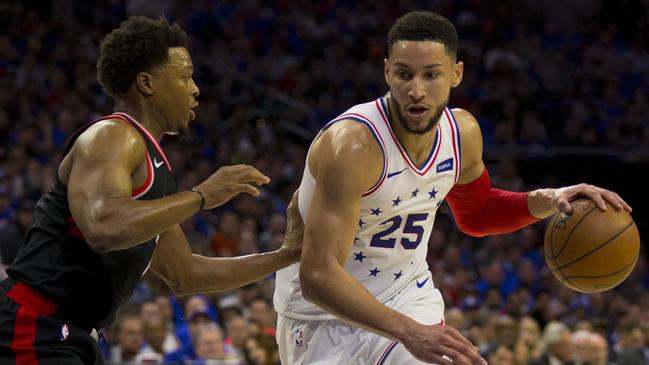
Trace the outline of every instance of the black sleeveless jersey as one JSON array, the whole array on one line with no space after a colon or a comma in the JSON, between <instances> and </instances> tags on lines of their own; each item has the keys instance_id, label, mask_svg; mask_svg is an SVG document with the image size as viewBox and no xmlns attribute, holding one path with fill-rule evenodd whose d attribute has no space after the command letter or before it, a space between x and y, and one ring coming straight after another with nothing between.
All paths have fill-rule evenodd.
<instances>
[{"instance_id":1,"label":"black sleeveless jersey","mask_svg":"<svg viewBox=\"0 0 649 365\"><path fill-rule=\"evenodd\" d=\"M118 308L129 299L136 285L150 265L157 237L125 250L112 251L101 255L89 247L71 215L68 202L67 187L58 179L58 175L50 190L37 202L32 224L26 234L24 247L7 271L8 275L31 286L60 306L53 316L86 329L105 327L113 323ZM67 145L63 155L67 154L78 136L94 123L108 119L120 119L138 131L146 141L146 160L148 168L148 177L146 183L132 192L132 199L145 200L159 199L177 192L177 186L172 176L169 162L155 139L135 119L124 113L114 113L86 125L73 135Z\"/></svg>"}]
</instances>

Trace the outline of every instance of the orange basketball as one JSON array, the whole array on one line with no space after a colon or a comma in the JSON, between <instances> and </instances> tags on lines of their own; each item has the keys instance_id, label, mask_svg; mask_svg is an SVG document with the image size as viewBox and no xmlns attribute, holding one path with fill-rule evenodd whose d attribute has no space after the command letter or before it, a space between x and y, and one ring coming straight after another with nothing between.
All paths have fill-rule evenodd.
<instances>
[{"instance_id":1,"label":"orange basketball","mask_svg":"<svg viewBox=\"0 0 649 365\"><path fill-rule=\"evenodd\" d=\"M561 283L574 290L585 293L593 293L605 291L618 285L629 275L635 266L639 257L640 241L638 230L631 216L624 210L618 211L607 203L607 210L603 213L590 199L581 199L572 203L573 214L558 213L554 216L546 229L544 241L544 251L546 262L552 272Z\"/></svg>"}]
</instances>

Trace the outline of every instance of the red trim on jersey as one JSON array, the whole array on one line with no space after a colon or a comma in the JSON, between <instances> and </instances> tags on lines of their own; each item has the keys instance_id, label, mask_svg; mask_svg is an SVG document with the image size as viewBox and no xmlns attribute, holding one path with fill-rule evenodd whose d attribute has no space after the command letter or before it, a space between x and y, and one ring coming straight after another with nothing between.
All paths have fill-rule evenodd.
<instances>
[{"instance_id":1,"label":"red trim on jersey","mask_svg":"<svg viewBox=\"0 0 649 365\"><path fill-rule=\"evenodd\" d=\"M457 182L459 178L460 163L458 155L458 149L456 143L456 139L459 138L459 129L456 134L455 128L451 119L451 116L447 113L449 113L447 109L445 107L444 113L446 114L449 125L452 135L453 145L453 149L455 161L455 182Z\"/></svg>"},{"instance_id":2,"label":"red trim on jersey","mask_svg":"<svg viewBox=\"0 0 649 365\"><path fill-rule=\"evenodd\" d=\"M438 143L435 147L435 151L433 157L429 160L427 168L425 165L423 171L419 170L410 160L410 159L393 132L390 124L387 118L379 104L378 100L375 100L376 107L387 126L391 136L400 152L403 158L411 169L420 176L424 176L430 169L434 164L442 145L442 130L439 125L436 129L438 136Z\"/></svg>"},{"instance_id":3,"label":"red trim on jersey","mask_svg":"<svg viewBox=\"0 0 649 365\"><path fill-rule=\"evenodd\" d=\"M157 142L145 128L141 126L138 122L127 114L120 112L101 117L88 124L85 125L76 130L72 135L71 139L72 139L96 123L102 121L110 119L117 119L122 121L145 133L148 138L153 142L155 148L162 157L167 165L167 169L171 172L171 167L164 153L161 149ZM148 151L145 149L147 164L147 170L148 174L147 179L143 185L133 190L131 196L133 198L138 198L144 193L149 190L153 182L154 172L153 166ZM80 230L76 226L68 229L68 234L84 239Z\"/></svg>"},{"instance_id":4,"label":"red trim on jersey","mask_svg":"<svg viewBox=\"0 0 649 365\"><path fill-rule=\"evenodd\" d=\"M128 114L123 112L116 112L112 114L114 115L123 116L127 118L132 121L135 126L146 135L153 144L158 153L161 155L164 161L169 172L172 171L171 167L165 153L159 145L157 140L150 134L148 130L141 125L137 120Z\"/></svg>"},{"instance_id":5,"label":"red trim on jersey","mask_svg":"<svg viewBox=\"0 0 649 365\"><path fill-rule=\"evenodd\" d=\"M154 171L151 159L149 155L148 151L146 151L147 171L148 175L146 180L143 185L132 191L131 195L134 200L145 194L151 187L153 183L154 177Z\"/></svg>"}]
</instances>

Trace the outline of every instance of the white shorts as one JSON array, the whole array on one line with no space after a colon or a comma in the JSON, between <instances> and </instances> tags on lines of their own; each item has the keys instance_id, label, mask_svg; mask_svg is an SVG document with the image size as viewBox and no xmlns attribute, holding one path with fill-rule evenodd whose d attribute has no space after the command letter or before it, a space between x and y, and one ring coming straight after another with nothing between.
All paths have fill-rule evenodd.
<instances>
[{"instance_id":1,"label":"white shorts","mask_svg":"<svg viewBox=\"0 0 649 365\"><path fill-rule=\"evenodd\" d=\"M425 364L412 356L403 345L396 341L381 336L349 324L340 320L299 320L286 317L280 314L278 318L277 337L282 364L287 365L299 364L330 365L396 365ZM425 325L443 324L444 305L442 296L429 279L420 289L414 281L403 290L383 304ZM430 273L418 277L418 282L422 283Z\"/></svg>"}]
</instances>

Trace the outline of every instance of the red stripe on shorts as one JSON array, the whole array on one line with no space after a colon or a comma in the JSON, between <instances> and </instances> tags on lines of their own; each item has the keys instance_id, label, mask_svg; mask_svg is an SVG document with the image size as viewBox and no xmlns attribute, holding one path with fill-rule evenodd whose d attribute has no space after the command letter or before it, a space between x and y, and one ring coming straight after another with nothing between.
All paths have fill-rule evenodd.
<instances>
[{"instance_id":1,"label":"red stripe on shorts","mask_svg":"<svg viewBox=\"0 0 649 365\"><path fill-rule=\"evenodd\" d=\"M14 337L10 347L14 351L16 358L16 365L38 365L34 344L36 333L37 315L22 306L18 310L16 317L14 331Z\"/></svg>"},{"instance_id":2,"label":"red stripe on shorts","mask_svg":"<svg viewBox=\"0 0 649 365\"><path fill-rule=\"evenodd\" d=\"M10 346L16 357L16 365L38 365L34 343L36 338L37 318L38 315L47 316L51 315L57 309L57 305L29 286L21 282L16 282L11 289L7 292L7 296L15 302L20 305L16 315L14 329L14 336Z\"/></svg>"}]
</instances>

